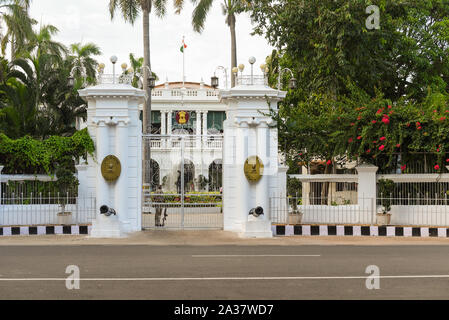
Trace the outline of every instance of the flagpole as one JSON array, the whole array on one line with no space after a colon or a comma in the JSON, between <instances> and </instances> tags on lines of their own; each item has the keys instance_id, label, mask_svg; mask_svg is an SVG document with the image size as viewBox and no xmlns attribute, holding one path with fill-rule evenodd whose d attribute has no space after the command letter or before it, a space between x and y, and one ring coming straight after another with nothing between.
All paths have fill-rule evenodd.
<instances>
[{"instance_id":1,"label":"flagpole","mask_svg":"<svg viewBox=\"0 0 449 320\"><path fill-rule=\"evenodd\" d=\"M183 36L183 43L182 43L184 50L183 51L183 89L185 86L185 48L184 48L185 44L185 36Z\"/></svg>"}]
</instances>

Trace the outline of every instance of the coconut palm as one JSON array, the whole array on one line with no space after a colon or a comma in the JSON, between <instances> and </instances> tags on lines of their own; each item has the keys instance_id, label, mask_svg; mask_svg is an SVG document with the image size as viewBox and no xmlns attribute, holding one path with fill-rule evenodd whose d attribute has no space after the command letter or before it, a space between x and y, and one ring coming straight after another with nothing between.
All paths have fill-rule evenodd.
<instances>
[{"instance_id":1,"label":"coconut palm","mask_svg":"<svg viewBox=\"0 0 449 320\"><path fill-rule=\"evenodd\" d=\"M229 26L231 35L231 68L237 67L237 50L236 27L236 15L244 11L244 10L248 5L248 1L242 0L224 0L221 4L223 15L226 15L226 24ZM215 0L191 0L195 6L192 16L192 24L195 31L201 33L204 29L204 25L208 14ZM175 0L174 4L178 14L182 9L184 4L184 0ZM232 87L235 87L235 78L231 76Z\"/></svg>"},{"instance_id":2,"label":"coconut palm","mask_svg":"<svg viewBox=\"0 0 449 320\"><path fill-rule=\"evenodd\" d=\"M50 55L57 59L61 59L68 54L67 48L61 43L55 41L51 38L59 32L58 28L52 25L42 25L37 33L34 33L32 37L29 41L24 50L19 53L25 57L29 57L32 55L38 57L46 55Z\"/></svg>"},{"instance_id":3,"label":"coconut palm","mask_svg":"<svg viewBox=\"0 0 449 320\"><path fill-rule=\"evenodd\" d=\"M28 16L28 10L31 0L0 0L0 22L2 19L8 29L4 35L0 35L1 41L0 45L3 54L5 54L8 44L10 45L11 53L11 59L15 59L17 50L23 48L33 34L33 25L38 22Z\"/></svg>"},{"instance_id":4,"label":"coconut palm","mask_svg":"<svg viewBox=\"0 0 449 320\"><path fill-rule=\"evenodd\" d=\"M143 20L144 66L143 75L143 82L144 88L147 88L147 84L149 73L151 69L150 54L150 14L154 5L156 15L159 17L165 17L167 0L110 0L109 5L109 9L112 20L114 18L116 11L120 11L122 16L126 22L130 22L133 26L139 16L142 15ZM149 113L151 113L150 107L151 103L148 103L143 115L144 121L144 132L146 133L151 126Z\"/></svg>"},{"instance_id":5,"label":"coconut palm","mask_svg":"<svg viewBox=\"0 0 449 320\"><path fill-rule=\"evenodd\" d=\"M88 43L84 45L80 43L75 43L70 46L71 55L69 59L72 63L73 74L76 79L86 77L86 79L82 79L84 83L91 85L95 84L96 80L96 70L99 63L92 57L95 56L101 55L101 51L99 47L93 43ZM83 75L83 70L85 71L85 75Z\"/></svg>"}]
</instances>

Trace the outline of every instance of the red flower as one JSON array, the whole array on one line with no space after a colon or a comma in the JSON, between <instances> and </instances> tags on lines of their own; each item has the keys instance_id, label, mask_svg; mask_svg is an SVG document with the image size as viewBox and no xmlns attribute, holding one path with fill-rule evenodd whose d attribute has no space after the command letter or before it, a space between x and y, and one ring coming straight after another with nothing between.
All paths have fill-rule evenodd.
<instances>
[{"instance_id":1,"label":"red flower","mask_svg":"<svg viewBox=\"0 0 449 320\"><path fill-rule=\"evenodd\" d=\"M357 119L357 120L361 120L362 118L360 115Z\"/></svg>"},{"instance_id":2,"label":"red flower","mask_svg":"<svg viewBox=\"0 0 449 320\"><path fill-rule=\"evenodd\" d=\"M389 119L390 118L389 115L385 114L384 116L383 114L383 117Z\"/></svg>"},{"instance_id":3,"label":"red flower","mask_svg":"<svg viewBox=\"0 0 449 320\"><path fill-rule=\"evenodd\" d=\"M329 167L332 163L332 161L330 160L329 161L328 159L327 164Z\"/></svg>"},{"instance_id":4,"label":"red flower","mask_svg":"<svg viewBox=\"0 0 449 320\"><path fill-rule=\"evenodd\" d=\"M350 143L354 142L353 141L353 138L351 138L347 141Z\"/></svg>"},{"instance_id":5,"label":"red flower","mask_svg":"<svg viewBox=\"0 0 449 320\"><path fill-rule=\"evenodd\" d=\"M362 136L358 136L357 139L357 140L361 140L362 138Z\"/></svg>"},{"instance_id":6,"label":"red flower","mask_svg":"<svg viewBox=\"0 0 449 320\"><path fill-rule=\"evenodd\" d=\"M380 151L384 151L385 147L384 145L381 145L379 148Z\"/></svg>"},{"instance_id":7,"label":"red flower","mask_svg":"<svg viewBox=\"0 0 449 320\"><path fill-rule=\"evenodd\" d=\"M434 168L435 170L439 170L440 168L440 166L439 165L435 165Z\"/></svg>"},{"instance_id":8,"label":"red flower","mask_svg":"<svg viewBox=\"0 0 449 320\"><path fill-rule=\"evenodd\" d=\"M303 156L303 153L300 153L299 156Z\"/></svg>"},{"instance_id":9,"label":"red flower","mask_svg":"<svg viewBox=\"0 0 449 320\"><path fill-rule=\"evenodd\" d=\"M409 127L410 127L410 123L407 123L406 126Z\"/></svg>"},{"instance_id":10,"label":"red flower","mask_svg":"<svg viewBox=\"0 0 449 320\"><path fill-rule=\"evenodd\" d=\"M433 110L433 113L437 113L437 110Z\"/></svg>"},{"instance_id":11,"label":"red flower","mask_svg":"<svg viewBox=\"0 0 449 320\"><path fill-rule=\"evenodd\" d=\"M447 160L445 161L449 163L449 159L445 159Z\"/></svg>"},{"instance_id":12,"label":"red flower","mask_svg":"<svg viewBox=\"0 0 449 320\"><path fill-rule=\"evenodd\" d=\"M396 147L399 148L401 147L401 144L397 144Z\"/></svg>"},{"instance_id":13,"label":"red flower","mask_svg":"<svg viewBox=\"0 0 449 320\"><path fill-rule=\"evenodd\" d=\"M401 166L401 171L404 171L406 169L406 165L402 165L404 166Z\"/></svg>"},{"instance_id":14,"label":"red flower","mask_svg":"<svg viewBox=\"0 0 449 320\"><path fill-rule=\"evenodd\" d=\"M385 141L386 139L386 137L382 137L381 136L380 141Z\"/></svg>"},{"instance_id":15,"label":"red flower","mask_svg":"<svg viewBox=\"0 0 449 320\"><path fill-rule=\"evenodd\" d=\"M369 150L365 151L369 154L371 151L371 149L367 149Z\"/></svg>"},{"instance_id":16,"label":"red flower","mask_svg":"<svg viewBox=\"0 0 449 320\"><path fill-rule=\"evenodd\" d=\"M370 122L373 124L376 124L377 122L378 121L374 120Z\"/></svg>"},{"instance_id":17,"label":"red flower","mask_svg":"<svg viewBox=\"0 0 449 320\"><path fill-rule=\"evenodd\" d=\"M356 123L351 123L351 126L354 126L355 124Z\"/></svg>"},{"instance_id":18,"label":"red flower","mask_svg":"<svg viewBox=\"0 0 449 320\"><path fill-rule=\"evenodd\" d=\"M417 127L422 125L421 124L420 122L416 122L416 125Z\"/></svg>"},{"instance_id":19,"label":"red flower","mask_svg":"<svg viewBox=\"0 0 449 320\"><path fill-rule=\"evenodd\" d=\"M440 121L442 121L446 120L446 117L442 117L441 116Z\"/></svg>"},{"instance_id":20,"label":"red flower","mask_svg":"<svg viewBox=\"0 0 449 320\"><path fill-rule=\"evenodd\" d=\"M377 112L377 114L382 114L383 110L384 109L379 109Z\"/></svg>"},{"instance_id":21,"label":"red flower","mask_svg":"<svg viewBox=\"0 0 449 320\"><path fill-rule=\"evenodd\" d=\"M423 128L420 126L416 129L421 130Z\"/></svg>"},{"instance_id":22,"label":"red flower","mask_svg":"<svg viewBox=\"0 0 449 320\"><path fill-rule=\"evenodd\" d=\"M449 110L446 110L445 113L449 113Z\"/></svg>"},{"instance_id":23,"label":"red flower","mask_svg":"<svg viewBox=\"0 0 449 320\"><path fill-rule=\"evenodd\" d=\"M389 104L388 109L392 109L392 105L391 107Z\"/></svg>"},{"instance_id":24,"label":"red flower","mask_svg":"<svg viewBox=\"0 0 449 320\"><path fill-rule=\"evenodd\" d=\"M377 144L377 141L373 141L373 144Z\"/></svg>"},{"instance_id":25,"label":"red flower","mask_svg":"<svg viewBox=\"0 0 449 320\"><path fill-rule=\"evenodd\" d=\"M384 124L389 124L390 122L391 121L387 118L383 118L382 121Z\"/></svg>"}]
</instances>

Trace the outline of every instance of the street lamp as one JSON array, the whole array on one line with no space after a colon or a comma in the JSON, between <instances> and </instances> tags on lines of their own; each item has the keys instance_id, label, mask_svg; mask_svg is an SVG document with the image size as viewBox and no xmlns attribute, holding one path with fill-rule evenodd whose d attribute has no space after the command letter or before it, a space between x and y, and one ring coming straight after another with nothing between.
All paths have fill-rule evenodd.
<instances>
[{"instance_id":1,"label":"street lamp","mask_svg":"<svg viewBox=\"0 0 449 320\"><path fill-rule=\"evenodd\" d=\"M219 85L219 79L215 74L212 78L211 76L211 86L215 89L217 89Z\"/></svg>"},{"instance_id":2,"label":"street lamp","mask_svg":"<svg viewBox=\"0 0 449 320\"><path fill-rule=\"evenodd\" d=\"M253 85L254 84L253 79L254 70L253 70L255 62L256 62L256 58L254 57L250 57L249 60L249 62L251 66L251 85Z\"/></svg>"},{"instance_id":3,"label":"street lamp","mask_svg":"<svg viewBox=\"0 0 449 320\"><path fill-rule=\"evenodd\" d=\"M216 89L218 86L218 78L216 76L216 71L219 70L223 71L225 75L225 81L226 89L228 89L228 69L222 66L218 66L215 71L214 73L214 77L212 77L211 85ZM216 86L216 88L214 85L215 82ZM212 83L213 81L214 83ZM214 79L215 78L217 79Z\"/></svg>"},{"instance_id":4,"label":"street lamp","mask_svg":"<svg viewBox=\"0 0 449 320\"><path fill-rule=\"evenodd\" d=\"M83 78L83 79L87 76L86 71L86 69L82 66L75 66L71 69L70 74L70 75L68 78L68 83L69 87L73 88L75 85L75 71L80 69L81 75Z\"/></svg>"},{"instance_id":5,"label":"street lamp","mask_svg":"<svg viewBox=\"0 0 449 320\"><path fill-rule=\"evenodd\" d=\"M291 90L297 89L297 80L294 76L293 72L288 68L281 69L279 66L278 84L278 90L281 90L281 82L282 74L287 71L290 73L291 77L290 81L289 82L289 89L293 89Z\"/></svg>"}]
</instances>

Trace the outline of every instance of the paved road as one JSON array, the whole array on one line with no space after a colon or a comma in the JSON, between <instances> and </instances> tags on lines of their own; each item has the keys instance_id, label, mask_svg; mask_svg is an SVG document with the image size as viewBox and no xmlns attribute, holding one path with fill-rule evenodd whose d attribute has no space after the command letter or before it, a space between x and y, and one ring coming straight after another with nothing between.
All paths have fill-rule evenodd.
<instances>
[{"instance_id":1,"label":"paved road","mask_svg":"<svg viewBox=\"0 0 449 320\"><path fill-rule=\"evenodd\" d=\"M396 299L449 299L449 246L272 246L238 246L234 245L218 246L149 246L133 245L111 246L99 245L79 246L0 246L0 299L199 299ZM65 284L67 265L79 265L81 279L80 290L67 290ZM380 282L380 290L367 290L365 269L370 265L377 265L380 269Z\"/></svg>"}]
</instances>

